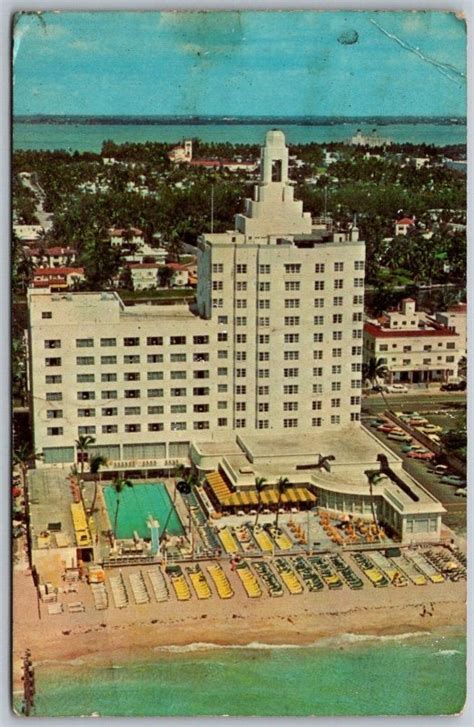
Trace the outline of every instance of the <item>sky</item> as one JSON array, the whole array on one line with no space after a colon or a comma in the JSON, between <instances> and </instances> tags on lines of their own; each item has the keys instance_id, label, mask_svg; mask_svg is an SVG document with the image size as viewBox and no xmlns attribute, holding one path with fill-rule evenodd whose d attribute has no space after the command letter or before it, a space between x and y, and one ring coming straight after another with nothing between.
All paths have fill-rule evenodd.
<instances>
[{"instance_id":1,"label":"sky","mask_svg":"<svg viewBox=\"0 0 474 727\"><path fill-rule=\"evenodd\" d=\"M385 116L457 116L466 114L466 24L450 12L228 12L143 12L43 13L43 23L31 15L20 16L14 30L13 101L15 114L162 115Z\"/></svg>"}]
</instances>

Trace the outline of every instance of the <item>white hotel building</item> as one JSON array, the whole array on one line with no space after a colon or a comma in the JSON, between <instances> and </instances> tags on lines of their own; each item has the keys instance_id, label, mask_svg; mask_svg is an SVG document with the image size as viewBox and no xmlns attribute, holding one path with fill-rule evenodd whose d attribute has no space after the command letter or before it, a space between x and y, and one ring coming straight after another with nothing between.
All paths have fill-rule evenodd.
<instances>
[{"instance_id":1,"label":"white hotel building","mask_svg":"<svg viewBox=\"0 0 474 727\"><path fill-rule=\"evenodd\" d=\"M287 475L299 482L303 474L295 460L312 468L334 443L340 475L335 474L333 490L349 489L352 469L359 504L365 488L364 467L377 465L377 453L384 452L399 471L400 460L360 427L365 247L354 224L346 233L312 229L311 217L293 197L293 188L288 179L288 151L282 131L269 131L261 154L261 176L252 200L246 200L244 214L236 214L234 231L202 235L199 240L197 301L194 308L182 305L125 305L114 292L55 294L29 291L29 332L30 380L35 449L44 452L43 466L65 466L78 460L74 442L82 434L96 438L90 453L100 452L108 458L110 470L158 469L191 459L202 472L219 467L237 487L249 486L257 473L276 481L277 475ZM317 472L303 475L323 501L323 491L331 490L331 473L319 476ZM424 495L424 513L434 511L433 522L426 520L428 531L439 533L441 506ZM347 459L345 443L357 438L361 465L352 451ZM399 518L418 511L416 501L409 501ZM237 456L238 468L231 467L231 458ZM404 493L396 501L403 507Z\"/></svg>"}]
</instances>

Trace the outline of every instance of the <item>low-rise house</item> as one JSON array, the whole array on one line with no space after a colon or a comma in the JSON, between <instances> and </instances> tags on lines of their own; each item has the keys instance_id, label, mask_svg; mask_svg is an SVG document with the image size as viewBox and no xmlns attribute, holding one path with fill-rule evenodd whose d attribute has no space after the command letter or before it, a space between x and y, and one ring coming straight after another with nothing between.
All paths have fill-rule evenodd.
<instances>
[{"instance_id":1,"label":"low-rise house","mask_svg":"<svg viewBox=\"0 0 474 727\"><path fill-rule=\"evenodd\" d=\"M386 379L388 383L416 383L445 382L457 375L458 363L464 352L461 336L451 327L445 325L430 317L423 311L417 311L415 300L408 298L402 301L400 309L387 312L377 320L367 320L364 326L364 344L363 349L364 363L368 364L371 359L380 360L387 368Z\"/></svg>"},{"instance_id":2,"label":"low-rise house","mask_svg":"<svg viewBox=\"0 0 474 727\"><path fill-rule=\"evenodd\" d=\"M171 270L173 274L170 280L170 287L185 287L189 285L190 270L190 266L180 263L168 263L166 267Z\"/></svg>"},{"instance_id":3,"label":"low-rise house","mask_svg":"<svg viewBox=\"0 0 474 727\"><path fill-rule=\"evenodd\" d=\"M166 264L167 250L163 248L155 248L143 243L138 249L132 252L128 252L124 257L125 262L134 263L154 262L162 265Z\"/></svg>"},{"instance_id":4,"label":"low-rise house","mask_svg":"<svg viewBox=\"0 0 474 727\"><path fill-rule=\"evenodd\" d=\"M71 290L76 287L77 283L81 282L85 280L84 267L63 267L46 267L36 268L33 272L33 276L32 287L49 289L52 291L67 290Z\"/></svg>"},{"instance_id":5,"label":"low-rise house","mask_svg":"<svg viewBox=\"0 0 474 727\"><path fill-rule=\"evenodd\" d=\"M110 228L109 230L110 240L112 247L121 247L126 244L143 245L144 243L143 231L138 228L130 227L128 228Z\"/></svg>"},{"instance_id":6,"label":"low-rise house","mask_svg":"<svg viewBox=\"0 0 474 727\"><path fill-rule=\"evenodd\" d=\"M29 245L37 243L41 238L44 235L45 231L42 225L31 225L13 224L13 233L21 243L25 245Z\"/></svg>"},{"instance_id":7,"label":"low-rise house","mask_svg":"<svg viewBox=\"0 0 474 727\"><path fill-rule=\"evenodd\" d=\"M137 291L154 289L158 287L158 272L162 265L155 263L132 263L128 265L130 271L133 288L133 290Z\"/></svg>"},{"instance_id":8,"label":"low-rise house","mask_svg":"<svg viewBox=\"0 0 474 727\"><path fill-rule=\"evenodd\" d=\"M407 235L409 231L413 228L415 224L415 220L411 218L405 217L395 222L395 236Z\"/></svg>"},{"instance_id":9,"label":"low-rise house","mask_svg":"<svg viewBox=\"0 0 474 727\"><path fill-rule=\"evenodd\" d=\"M26 248L24 251L25 256L30 259L34 265L48 267L68 267L76 261L76 252L73 248L56 246L49 248Z\"/></svg>"}]
</instances>

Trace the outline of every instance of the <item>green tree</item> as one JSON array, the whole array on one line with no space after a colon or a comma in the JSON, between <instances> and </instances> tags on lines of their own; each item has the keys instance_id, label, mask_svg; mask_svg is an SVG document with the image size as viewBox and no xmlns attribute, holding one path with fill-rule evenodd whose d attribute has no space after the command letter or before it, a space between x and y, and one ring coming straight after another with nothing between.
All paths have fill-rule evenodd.
<instances>
[{"instance_id":1,"label":"green tree","mask_svg":"<svg viewBox=\"0 0 474 727\"><path fill-rule=\"evenodd\" d=\"M286 477L280 477L277 482L278 499L277 504L277 510L275 522L275 528L278 529L279 513L282 497L285 492L292 486L288 478Z\"/></svg>"},{"instance_id":2,"label":"green tree","mask_svg":"<svg viewBox=\"0 0 474 727\"><path fill-rule=\"evenodd\" d=\"M364 382L368 381L374 388L378 384L379 380L384 378L388 371L388 369L384 359L372 357L369 361L363 364L362 369L362 373Z\"/></svg>"},{"instance_id":3,"label":"green tree","mask_svg":"<svg viewBox=\"0 0 474 727\"><path fill-rule=\"evenodd\" d=\"M254 528L257 526L259 517L261 510L262 506L261 497L261 493L268 487L267 480L263 477L255 477L255 486L257 493L258 502L255 520L254 524Z\"/></svg>"},{"instance_id":4,"label":"green tree","mask_svg":"<svg viewBox=\"0 0 474 727\"><path fill-rule=\"evenodd\" d=\"M96 455L91 458L89 465L89 469L91 473L95 475L94 480L94 493L92 502L90 512L93 515L95 508L96 501L98 492L98 484L100 480L100 468L106 466L108 462L107 458L101 455Z\"/></svg>"},{"instance_id":5,"label":"green tree","mask_svg":"<svg viewBox=\"0 0 474 727\"><path fill-rule=\"evenodd\" d=\"M126 487L132 488L133 484L130 480L123 478L118 477L113 481L112 486L115 492L116 496L116 505L114 518L113 533L115 539L117 539L117 525L118 521L119 509L121 501L121 495L123 491Z\"/></svg>"},{"instance_id":6,"label":"green tree","mask_svg":"<svg viewBox=\"0 0 474 727\"><path fill-rule=\"evenodd\" d=\"M80 455L80 474L82 478L84 471L84 467L85 455L91 445L95 443L95 438L89 435L79 435L78 439L75 441L75 445Z\"/></svg>"}]
</instances>

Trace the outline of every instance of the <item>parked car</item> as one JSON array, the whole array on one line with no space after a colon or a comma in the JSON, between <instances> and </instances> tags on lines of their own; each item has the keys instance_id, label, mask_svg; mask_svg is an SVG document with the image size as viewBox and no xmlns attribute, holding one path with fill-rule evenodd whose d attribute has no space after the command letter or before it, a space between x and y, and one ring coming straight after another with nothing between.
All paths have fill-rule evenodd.
<instances>
[{"instance_id":1,"label":"parked car","mask_svg":"<svg viewBox=\"0 0 474 727\"><path fill-rule=\"evenodd\" d=\"M414 459L426 460L430 460L434 458L434 453L427 450L423 451L417 450L413 450L407 454L407 457Z\"/></svg>"},{"instance_id":2,"label":"parked car","mask_svg":"<svg viewBox=\"0 0 474 727\"><path fill-rule=\"evenodd\" d=\"M427 434L431 434L440 433L444 430L441 426L433 424L427 424L421 427L418 427L422 433Z\"/></svg>"},{"instance_id":3,"label":"parked car","mask_svg":"<svg viewBox=\"0 0 474 727\"><path fill-rule=\"evenodd\" d=\"M411 436L406 433L402 431L392 431L387 434L388 439L391 439L396 440L402 442L410 443L414 440Z\"/></svg>"},{"instance_id":4,"label":"parked car","mask_svg":"<svg viewBox=\"0 0 474 727\"><path fill-rule=\"evenodd\" d=\"M441 477L441 482L445 484L453 485L457 485L458 487L465 486L466 484L466 480L464 480L461 476L457 475L449 474L450 475L445 475Z\"/></svg>"},{"instance_id":5,"label":"parked car","mask_svg":"<svg viewBox=\"0 0 474 727\"><path fill-rule=\"evenodd\" d=\"M369 421L369 426L376 428L388 422L387 421L387 420L383 418L375 418Z\"/></svg>"},{"instance_id":6,"label":"parked car","mask_svg":"<svg viewBox=\"0 0 474 727\"><path fill-rule=\"evenodd\" d=\"M402 384L395 383L395 384L384 385L382 388L383 391L387 393L408 393L408 388Z\"/></svg>"},{"instance_id":7,"label":"parked car","mask_svg":"<svg viewBox=\"0 0 474 727\"><path fill-rule=\"evenodd\" d=\"M404 444L401 448L402 453L407 453L411 451L426 451L424 447L422 447L418 444L410 443L406 443L408 444Z\"/></svg>"},{"instance_id":8,"label":"parked car","mask_svg":"<svg viewBox=\"0 0 474 727\"><path fill-rule=\"evenodd\" d=\"M452 382L441 385L440 390L441 391L465 391L466 389L467 384L465 380L463 380L459 382Z\"/></svg>"},{"instance_id":9,"label":"parked car","mask_svg":"<svg viewBox=\"0 0 474 727\"><path fill-rule=\"evenodd\" d=\"M388 433L393 431L397 431L401 432L402 430L394 424L388 423L389 422L386 423L381 425L377 427L377 431L383 432L384 433Z\"/></svg>"},{"instance_id":10,"label":"parked car","mask_svg":"<svg viewBox=\"0 0 474 727\"><path fill-rule=\"evenodd\" d=\"M432 467L430 467L428 471L434 474L441 475L439 476L445 475L448 473L449 469L447 465L439 464L437 464Z\"/></svg>"},{"instance_id":11,"label":"parked car","mask_svg":"<svg viewBox=\"0 0 474 727\"><path fill-rule=\"evenodd\" d=\"M457 496L463 497L467 497L467 489L468 488L464 487L456 490L456 491L454 494Z\"/></svg>"}]
</instances>

